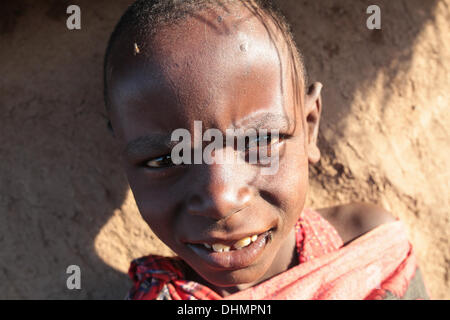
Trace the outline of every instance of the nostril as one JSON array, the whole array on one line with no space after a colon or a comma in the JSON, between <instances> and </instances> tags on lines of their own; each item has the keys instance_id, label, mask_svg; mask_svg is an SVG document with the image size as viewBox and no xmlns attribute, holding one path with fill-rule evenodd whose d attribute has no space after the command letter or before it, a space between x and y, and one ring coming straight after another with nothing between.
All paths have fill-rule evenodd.
<instances>
[{"instance_id":1,"label":"nostril","mask_svg":"<svg viewBox=\"0 0 450 320\"><path fill-rule=\"evenodd\" d=\"M190 195L186 203L186 208L187 212L193 215L203 216L218 220L225 218L249 206L253 198L253 193L251 188L247 187L242 187L238 189L229 187L227 188L215 186L216 187L203 194L198 194L200 193Z\"/></svg>"}]
</instances>

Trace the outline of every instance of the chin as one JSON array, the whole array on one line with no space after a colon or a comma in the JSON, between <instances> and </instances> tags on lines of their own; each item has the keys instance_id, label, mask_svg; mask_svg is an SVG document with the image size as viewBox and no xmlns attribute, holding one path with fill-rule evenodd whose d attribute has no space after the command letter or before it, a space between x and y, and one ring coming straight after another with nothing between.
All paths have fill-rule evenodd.
<instances>
[{"instance_id":1,"label":"chin","mask_svg":"<svg viewBox=\"0 0 450 320\"><path fill-rule=\"evenodd\" d=\"M249 286L259 283L266 273L269 268L264 266L258 265L260 266L252 266L244 269L234 270L225 270L210 272L206 275L199 273L204 279L215 286L227 288L231 287L240 286Z\"/></svg>"}]
</instances>

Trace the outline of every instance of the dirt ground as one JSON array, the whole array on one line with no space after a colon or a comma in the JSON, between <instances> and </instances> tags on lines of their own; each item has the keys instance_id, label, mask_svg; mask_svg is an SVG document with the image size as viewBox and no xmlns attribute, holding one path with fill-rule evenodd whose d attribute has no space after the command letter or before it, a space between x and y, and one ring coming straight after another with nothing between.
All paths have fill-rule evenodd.
<instances>
[{"instance_id":1,"label":"dirt ground","mask_svg":"<svg viewBox=\"0 0 450 320\"><path fill-rule=\"evenodd\" d=\"M0 179L0 299L87 299L122 299L130 285L126 272L130 259L150 253L172 254L141 220L120 165L113 137L108 133L102 97L102 61L107 39L115 23L130 1L76 1L82 11L82 30L70 32L66 27L68 1L2 1L0 12ZM315 1L281 0L281 4L292 24L309 72L310 79L324 83L324 107L320 133L321 161L311 169L311 187L307 205L316 208L355 201L365 201L380 204L406 223L428 288L434 299L450 299L450 193L450 111L450 1L426 0L365 1L345 0L325 0ZM371 3L381 6L382 30L366 29L366 9ZM73 264L81 266L81 290L68 290L66 286L66 267Z\"/></svg>"}]
</instances>

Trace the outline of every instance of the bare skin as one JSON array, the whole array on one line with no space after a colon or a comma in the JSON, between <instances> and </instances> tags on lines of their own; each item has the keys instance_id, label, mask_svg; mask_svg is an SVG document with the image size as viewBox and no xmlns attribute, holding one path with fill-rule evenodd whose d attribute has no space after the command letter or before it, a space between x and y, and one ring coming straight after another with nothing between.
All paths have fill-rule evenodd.
<instances>
[{"instance_id":1,"label":"bare skin","mask_svg":"<svg viewBox=\"0 0 450 320\"><path fill-rule=\"evenodd\" d=\"M397 220L387 211L377 206L366 203L352 203L343 205L326 208L322 208L317 210L321 215L324 218L334 227L342 239L345 245L349 243L364 234L383 224L395 221Z\"/></svg>"},{"instance_id":2,"label":"bare skin","mask_svg":"<svg viewBox=\"0 0 450 320\"><path fill-rule=\"evenodd\" d=\"M296 88L292 87L292 70L286 45L280 34L270 22L265 26L244 7L236 7L227 14L210 10L200 13L202 19L188 18L174 26L164 28L144 46L139 45L140 53L135 55L133 42L125 40L112 58L112 71L109 76L110 117L119 146L124 150L123 162L131 188L143 218L159 238L184 260L192 269L189 278L206 284L223 296L251 287L292 267L296 262L294 226L304 206L308 187L308 165L316 163L321 157L316 143L322 106L320 83L311 84L306 93L303 82ZM163 161L160 168L148 167L149 161L154 162L170 153L170 135L176 128L185 128L192 132L194 121L202 121L204 129L216 128L224 132L230 127L245 128L261 126L266 129L278 129L283 137L270 145L280 152L279 169L272 177L259 175L261 166L247 163L229 164L165 166ZM238 239L244 235L260 233L272 229L272 239L256 259L244 267L217 268L203 261L188 245L203 239ZM319 210L321 214L333 224L347 242L368 230L366 223L353 227L350 222L367 208L363 206L343 206ZM300 105L294 105L294 95L298 89L301 94ZM266 26L273 29L273 35L269 37ZM361 213L363 222L370 215Z\"/></svg>"}]
</instances>

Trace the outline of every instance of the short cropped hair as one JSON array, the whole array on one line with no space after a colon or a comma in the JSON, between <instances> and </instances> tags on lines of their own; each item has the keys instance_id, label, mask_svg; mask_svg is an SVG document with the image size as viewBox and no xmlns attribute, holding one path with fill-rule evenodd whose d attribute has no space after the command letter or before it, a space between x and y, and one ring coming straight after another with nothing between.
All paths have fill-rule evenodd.
<instances>
[{"instance_id":1,"label":"short cropped hair","mask_svg":"<svg viewBox=\"0 0 450 320\"><path fill-rule=\"evenodd\" d=\"M295 90L299 90L299 84L298 73L300 72L303 78L303 83L307 85L307 76L302 56L295 42L290 26L285 17L274 3L270 0L136 0L126 11L119 21L110 37L107 47L104 60L104 96L106 108L109 112L108 101L108 69L110 58L113 53L116 44L122 36L132 34L137 43L158 32L161 27L169 25L181 20L189 15L207 8L225 8L225 4L240 4L245 6L253 13L257 16L263 18L262 13L272 19L276 26L281 32L288 47L290 57L293 67L293 83ZM299 102L299 98L296 94L296 102Z\"/></svg>"}]
</instances>

